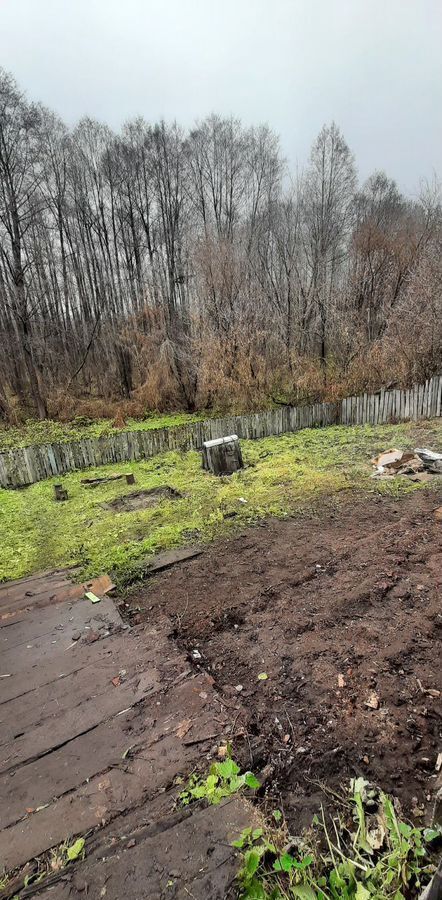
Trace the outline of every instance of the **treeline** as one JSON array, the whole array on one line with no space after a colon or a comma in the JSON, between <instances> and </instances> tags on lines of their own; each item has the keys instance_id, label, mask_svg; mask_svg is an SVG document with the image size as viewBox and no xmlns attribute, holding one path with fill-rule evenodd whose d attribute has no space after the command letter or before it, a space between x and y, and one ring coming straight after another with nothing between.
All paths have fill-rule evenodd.
<instances>
[{"instance_id":1,"label":"treeline","mask_svg":"<svg viewBox=\"0 0 442 900\"><path fill-rule=\"evenodd\" d=\"M426 378L442 368L442 202L436 180L414 200L404 198L393 181L378 171L359 187L353 156L337 125L324 126L314 143L305 172L291 178L276 137L266 125L247 129L237 120L211 116L187 132L175 124L150 125L140 118L127 123L118 135L96 120L84 119L71 131L54 113L27 100L10 74L0 72L0 416L11 419L23 412L39 415L107 414L116 410L138 414L149 408L209 408L242 410L275 402L308 400Z\"/></svg>"}]
</instances>

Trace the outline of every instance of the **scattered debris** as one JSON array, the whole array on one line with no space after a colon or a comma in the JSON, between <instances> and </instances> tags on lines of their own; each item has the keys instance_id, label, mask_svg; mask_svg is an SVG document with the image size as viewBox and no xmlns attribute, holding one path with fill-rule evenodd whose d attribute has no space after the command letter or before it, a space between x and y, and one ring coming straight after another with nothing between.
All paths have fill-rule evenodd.
<instances>
[{"instance_id":1,"label":"scattered debris","mask_svg":"<svg viewBox=\"0 0 442 900\"><path fill-rule=\"evenodd\" d=\"M103 477L81 479L81 484L88 488L92 488L102 484L114 481L119 480L125 479L127 484L135 484L135 478L132 473L126 474L116 474Z\"/></svg>"},{"instance_id":2,"label":"scattered debris","mask_svg":"<svg viewBox=\"0 0 442 900\"><path fill-rule=\"evenodd\" d=\"M343 675L342 674L338 674L338 688L344 688L345 686L345 679Z\"/></svg>"},{"instance_id":3,"label":"scattered debris","mask_svg":"<svg viewBox=\"0 0 442 900\"><path fill-rule=\"evenodd\" d=\"M402 451L394 448L384 451L376 457L372 459L372 464L378 468L383 468L402 459L403 453Z\"/></svg>"},{"instance_id":4,"label":"scattered debris","mask_svg":"<svg viewBox=\"0 0 442 900\"><path fill-rule=\"evenodd\" d=\"M92 603L96 603L101 602L101 598L91 591L87 591L84 596L92 602Z\"/></svg>"},{"instance_id":5,"label":"scattered debris","mask_svg":"<svg viewBox=\"0 0 442 900\"><path fill-rule=\"evenodd\" d=\"M380 701L379 695L374 691L372 691L365 702L365 705L370 708L375 710L379 709Z\"/></svg>"},{"instance_id":6,"label":"scattered debris","mask_svg":"<svg viewBox=\"0 0 442 900\"><path fill-rule=\"evenodd\" d=\"M442 769L442 752L438 752L440 753L438 754L435 766L435 771L438 772Z\"/></svg>"},{"instance_id":7,"label":"scattered debris","mask_svg":"<svg viewBox=\"0 0 442 900\"><path fill-rule=\"evenodd\" d=\"M392 448L372 459L372 463L376 471L371 477L376 478L391 478L400 475L408 476L415 481L425 481L435 474L442 474L442 455L429 450L419 449L412 451L404 451Z\"/></svg>"},{"instance_id":8,"label":"scattered debris","mask_svg":"<svg viewBox=\"0 0 442 900\"><path fill-rule=\"evenodd\" d=\"M193 659L197 659L198 660L202 658L202 656L200 652L196 649L195 648L192 652L192 655Z\"/></svg>"},{"instance_id":9,"label":"scattered debris","mask_svg":"<svg viewBox=\"0 0 442 900\"><path fill-rule=\"evenodd\" d=\"M192 727L192 719L186 719L179 723L175 733L177 737L181 739L185 737L185 736Z\"/></svg>"},{"instance_id":10,"label":"scattered debris","mask_svg":"<svg viewBox=\"0 0 442 900\"><path fill-rule=\"evenodd\" d=\"M84 585L85 589L92 592L97 595L102 595L107 593L115 589L115 585L107 574L98 577L89 582L85 582Z\"/></svg>"},{"instance_id":11,"label":"scattered debris","mask_svg":"<svg viewBox=\"0 0 442 900\"><path fill-rule=\"evenodd\" d=\"M142 560L132 568L131 572L130 583L143 579L152 574L166 569L178 563L198 557L203 553L203 549L191 546L180 549L176 549L165 551L154 556L150 556Z\"/></svg>"},{"instance_id":12,"label":"scattered debris","mask_svg":"<svg viewBox=\"0 0 442 900\"><path fill-rule=\"evenodd\" d=\"M111 679L111 683L116 687L120 685L121 683L121 679L119 675Z\"/></svg>"},{"instance_id":13,"label":"scattered debris","mask_svg":"<svg viewBox=\"0 0 442 900\"><path fill-rule=\"evenodd\" d=\"M425 688L418 677L416 680L420 690L422 694L427 695L436 699L439 699L441 695L441 691L437 689L429 688Z\"/></svg>"},{"instance_id":14,"label":"scattered debris","mask_svg":"<svg viewBox=\"0 0 442 900\"><path fill-rule=\"evenodd\" d=\"M100 640L100 635L99 633L94 631L89 631L85 636L84 640L86 644L90 644L94 643L99 640Z\"/></svg>"},{"instance_id":15,"label":"scattered debris","mask_svg":"<svg viewBox=\"0 0 442 900\"><path fill-rule=\"evenodd\" d=\"M442 454L426 449L420 448L416 448L415 453L421 459L424 466L427 470L433 474L442 474Z\"/></svg>"},{"instance_id":16,"label":"scattered debris","mask_svg":"<svg viewBox=\"0 0 442 900\"><path fill-rule=\"evenodd\" d=\"M267 673L263 672L259 674L258 675L258 680L263 681L267 680L269 676L268 675Z\"/></svg>"}]
</instances>

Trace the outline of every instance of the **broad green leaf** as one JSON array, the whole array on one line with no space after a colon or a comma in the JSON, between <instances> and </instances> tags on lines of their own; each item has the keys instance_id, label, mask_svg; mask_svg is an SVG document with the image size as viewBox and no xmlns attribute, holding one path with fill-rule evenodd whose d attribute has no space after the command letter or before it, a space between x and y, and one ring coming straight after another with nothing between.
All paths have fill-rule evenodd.
<instances>
[{"instance_id":1,"label":"broad green leaf","mask_svg":"<svg viewBox=\"0 0 442 900\"><path fill-rule=\"evenodd\" d=\"M261 855L256 849L252 849L247 851L245 855L245 867L248 874L250 876L254 874L258 868L260 864Z\"/></svg>"},{"instance_id":2,"label":"broad green leaf","mask_svg":"<svg viewBox=\"0 0 442 900\"><path fill-rule=\"evenodd\" d=\"M275 821L275 822L279 823L282 819L282 814L280 810L279 809L275 809L274 811L273 809L272 815Z\"/></svg>"},{"instance_id":3,"label":"broad green leaf","mask_svg":"<svg viewBox=\"0 0 442 900\"><path fill-rule=\"evenodd\" d=\"M206 796L207 792L207 788L206 784L202 784L191 788L190 792L191 796L195 799L201 799Z\"/></svg>"},{"instance_id":4,"label":"broad green leaf","mask_svg":"<svg viewBox=\"0 0 442 900\"><path fill-rule=\"evenodd\" d=\"M73 861L79 858L83 852L85 844L84 838L78 838L74 844L70 846L67 850L67 857L69 861Z\"/></svg>"},{"instance_id":5,"label":"broad green leaf","mask_svg":"<svg viewBox=\"0 0 442 900\"><path fill-rule=\"evenodd\" d=\"M228 783L228 793L234 793L241 789L245 782L245 776L239 776L235 774L231 776L231 777Z\"/></svg>"},{"instance_id":6,"label":"broad green leaf","mask_svg":"<svg viewBox=\"0 0 442 900\"><path fill-rule=\"evenodd\" d=\"M295 885L290 888L294 897L300 898L300 900L317 900L317 895L315 891L308 885Z\"/></svg>"},{"instance_id":7,"label":"broad green leaf","mask_svg":"<svg viewBox=\"0 0 442 900\"><path fill-rule=\"evenodd\" d=\"M294 867L300 870L303 870L307 868L311 865L313 861L313 856L309 855L305 857L300 861L294 860L294 864L293 862Z\"/></svg>"},{"instance_id":8,"label":"broad green leaf","mask_svg":"<svg viewBox=\"0 0 442 900\"><path fill-rule=\"evenodd\" d=\"M423 835L426 842L429 843L438 839L438 838L442 838L442 832L440 828L436 829L431 828L427 828L423 830Z\"/></svg>"},{"instance_id":9,"label":"broad green leaf","mask_svg":"<svg viewBox=\"0 0 442 900\"><path fill-rule=\"evenodd\" d=\"M206 784L207 792L212 792L215 788L218 782L218 777L215 775L210 775L207 777Z\"/></svg>"},{"instance_id":10,"label":"broad green leaf","mask_svg":"<svg viewBox=\"0 0 442 900\"><path fill-rule=\"evenodd\" d=\"M263 885L258 878L252 878L247 884L245 891L243 896L249 900L269 900L269 896L266 891Z\"/></svg>"},{"instance_id":11,"label":"broad green leaf","mask_svg":"<svg viewBox=\"0 0 442 900\"><path fill-rule=\"evenodd\" d=\"M370 891L367 890L361 882L357 882L356 894L355 895L355 900L369 900L370 896Z\"/></svg>"},{"instance_id":12,"label":"broad green leaf","mask_svg":"<svg viewBox=\"0 0 442 900\"><path fill-rule=\"evenodd\" d=\"M248 771L245 775L245 784L250 788L255 789L259 789L261 785L259 781L253 773L249 772Z\"/></svg>"},{"instance_id":13,"label":"broad green leaf","mask_svg":"<svg viewBox=\"0 0 442 900\"><path fill-rule=\"evenodd\" d=\"M227 779L234 775L238 774L240 770L238 765L230 758L229 758L224 761L216 764L216 771L221 778Z\"/></svg>"},{"instance_id":14,"label":"broad green leaf","mask_svg":"<svg viewBox=\"0 0 442 900\"><path fill-rule=\"evenodd\" d=\"M247 842L250 837L251 837L252 831L251 827L248 827L242 831L239 838L232 842L232 846L242 849Z\"/></svg>"},{"instance_id":15,"label":"broad green leaf","mask_svg":"<svg viewBox=\"0 0 442 900\"><path fill-rule=\"evenodd\" d=\"M288 853L283 853L280 857L280 862L282 871L289 872L294 867L295 861L293 857Z\"/></svg>"}]
</instances>

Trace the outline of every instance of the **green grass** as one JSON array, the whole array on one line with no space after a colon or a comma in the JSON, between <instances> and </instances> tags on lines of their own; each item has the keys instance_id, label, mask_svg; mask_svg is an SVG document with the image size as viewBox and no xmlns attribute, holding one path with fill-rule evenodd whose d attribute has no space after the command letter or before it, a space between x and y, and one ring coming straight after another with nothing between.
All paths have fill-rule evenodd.
<instances>
[{"instance_id":1,"label":"green grass","mask_svg":"<svg viewBox=\"0 0 442 900\"><path fill-rule=\"evenodd\" d=\"M28 420L23 426L0 426L0 451L47 443L66 442L109 435L125 431L148 430L187 424L207 418L207 415L199 414L190 415L182 412L170 414L150 413L143 419L128 419L122 428L114 427L110 419L89 420L85 417L78 417L72 421L67 423L51 420L40 421Z\"/></svg>"},{"instance_id":2,"label":"green grass","mask_svg":"<svg viewBox=\"0 0 442 900\"><path fill-rule=\"evenodd\" d=\"M79 563L86 577L114 570L122 584L136 563L146 556L165 549L197 541L208 541L233 529L272 515L283 517L304 509L316 508L339 492L357 489L380 492L396 496L416 489L416 485L404 477L384 482L369 479L371 455L390 446L405 448L427 446L437 449L442 446L442 422L435 420L418 426L407 424L377 427L367 426L350 428L340 427L304 431L280 437L242 443L246 469L228 478L218 478L202 471L200 454L172 452L142 462L121 464L69 474L62 479L69 494L68 502L56 502L53 497L54 478L17 491L0 490L0 580L19 578L35 571ZM181 499L162 501L157 507L131 512L116 513L102 508L101 503L141 488L150 488L168 484L182 494ZM136 479L135 489L118 480L87 490L81 483L83 477L133 471Z\"/></svg>"}]
</instances>

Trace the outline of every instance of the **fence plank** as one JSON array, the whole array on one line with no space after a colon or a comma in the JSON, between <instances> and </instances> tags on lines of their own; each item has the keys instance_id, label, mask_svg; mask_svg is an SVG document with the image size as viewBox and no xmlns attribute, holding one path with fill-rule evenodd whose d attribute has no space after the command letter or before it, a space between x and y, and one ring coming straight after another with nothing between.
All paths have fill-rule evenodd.
<instances>
[{"instance_id":1,"label":"fence plank","mask_svg":"<svg viewBox=\"0 0 442 900\"><path fill-rule=\"evenodd\" d=\"M295 431L308 427L320 427L335 423L344 425L383 424L395 419L399 421L442 416L442 376L435 376L423 385L417 385L405 390L381 391L371 395L366 394L345 398L339 403L317 403L309 407L285 407L242 416L233 416L167 428L135 432L123 432L94 439L86 438L80 441L33 446L0 452L0 486L8 488L20 487L72 471L89 467L148 458L169 450L200 450L204 441L233 433L244 439L253 439Z\"/></svg>"}]
</instances>

